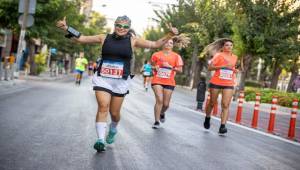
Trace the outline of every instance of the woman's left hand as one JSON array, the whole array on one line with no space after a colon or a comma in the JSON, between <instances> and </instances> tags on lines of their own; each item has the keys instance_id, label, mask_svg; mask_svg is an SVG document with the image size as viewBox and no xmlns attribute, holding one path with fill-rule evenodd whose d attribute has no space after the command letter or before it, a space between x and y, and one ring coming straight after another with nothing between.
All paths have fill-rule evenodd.
<instances>
[{"instance_id":1,"label":"woman's left hand","mask_svg":"<svg viewBox=\"0 0 300 170\"><path fill-rule=\"evenodd\" d=\"M172 66L167 62L163 62L162 65L164 67L172 68Z\"/></svg>"}]
</instances>

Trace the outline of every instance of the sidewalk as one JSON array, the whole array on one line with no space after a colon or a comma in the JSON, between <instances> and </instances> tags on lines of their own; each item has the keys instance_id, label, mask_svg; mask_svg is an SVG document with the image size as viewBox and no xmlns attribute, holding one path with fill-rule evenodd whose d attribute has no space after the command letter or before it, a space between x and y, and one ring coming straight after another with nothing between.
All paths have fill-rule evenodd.
<instances>
[{"instance_id":1,"label":"sidewalk","mask_svg":"<svg viewBox=\"0 0 300 170\"><path fill-rule=\"evenodd\" d=\"M19 79L22 80L27 80L44 81L50 81L61 80L63 79L72 77L72 76L71 72L70 74L59 74L56 76L52 76L51 77L50 72L44 72L39 75L37 76L27 75L26 77L24 73L20 73Z\"/></svg>"},{"instance_id":2,"label":"sidewalk","mask_svg":"<svg viewBox=\"0 0 300 170\"><path fill-rule=\"evenodd\" d=\"M49 72L44 72L37 76L35 76L29 75L25 76L24 72L20 72L19 78L18 79L10 80L0 80L0 94L6 92L11 89L17 89L21 87L26 86L26 83L30 81L53 81L62 80L73 79L73 75L71 73L66 75L67 74L59 74L56 76L51 76Z\"/></svg>"},{"instance_id":3,"label":"sidewalk","mask_svg":"<svg viewBox=\"0 0 300 170\"><path fill-rule=\"evenodd\" d=\"M1 80L0 83L0 88L6 88L17 85L18 84L20 84L26 82L26 80L15 79L13 80Z\"/></svg>"}]
</instances>

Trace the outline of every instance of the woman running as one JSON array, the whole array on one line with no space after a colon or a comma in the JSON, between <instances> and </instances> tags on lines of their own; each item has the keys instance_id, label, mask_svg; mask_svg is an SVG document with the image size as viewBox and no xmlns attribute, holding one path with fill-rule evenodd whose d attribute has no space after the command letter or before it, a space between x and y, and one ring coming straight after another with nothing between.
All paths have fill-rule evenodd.
<instances>
[{"instance_id":1,"label":"woman running","mask_svg":"<svg viewBox=\"0 0 300 170\"><path fill-rule=\"evenodd\" d=\"M151 66L150 61L145 60L144 64L141 71L143 75L144 79L143 83L144 85L145 91L149 90L148 89L148 85L150 84L151 78L153 76L152 69L152 64Z\"/></svg>"},{"instance_id":2,"label":"woman running","mask_svg":"<svg viewBox=\"0 0 300 170\"><path fill-rule=\"evenodd\" d=\"M170 31L168 35L156 41L150 41L142 39L138 37L133 37L129 32L131 21L127 16L121 16L116 19L114 26L114 30L113 34L88 36L81 35L77 30L67 25L65 18L57 22L57 27L58 27L68 32L67 37L73 37L77 42L85 44L86 43L92 43L102 45L102 57L98 68L93 77L92 81L98 105L98 109L96 119L96 129L98 137L94 146L94 147L98 152L105 151L105 136L107 124L107 117L109 112L112 121L109 127L109 131L106 139L106 143L110 144L114 142L117 131L117 126L120 120L120 111L125 95L129 93L129 83L128 78L130 75L130 66L133 48L137 47L144 48L159 48L175 35L178 33L177 29L168 24Z\"/></svg>"},{"instance_id":3,"label":"woman running","mask_svg":"<svg viewBox=\"0 0 300 170\"><path fill-rule=\"evenodd\" d=\"M233 94L235 82L235 75L237 71L235 68L237 61L238 57L232 53L233 41L229 39L220 39L209 45L208 47L211 51L215 51L217 52L213 57L208 67L208 71L215 71L211 79L209 84L210 94L211 98L210 99L209 104L206 110L206 115L204 123L204 128L209 129L210 127L210 119L212 110L214 105L217 104L217 100L220 92L222 94L221 105L222 109L221 116L221 124L219 129L219 133L222 134L227 133L227 129L225 125L228 118L229 111L229 107Z\"/></svg>"},{"instance_id":4,"label":"woman running","mask_svg":"<svg viewBox=\"0 0 300 170\"><path fill-rule=\"evenodd\" d=\"M79 57L80 58L76 58L75 63L76 76L76 80L75 84L78 85L80 85L82 78L84 72L88 63L87 59L84 57L84 53L82 52L80 52Z\"/></svg>"},{"instance_id":5,"label":"woman running","mask_svg":"<svg viewBox=\"0 0 300 170\"><path fill-rule=\"evenodd\" d=\"M154 67L152 83L152 88L155 94L156 102L154 108L154 113L155 121L152 127L156 129L160 127L160 122L163 123L165 122L165 113L169 106L170 101L173 91L175 87L175 78L176 72L182 72L183 61L180 55L172 51L173 47L173 42L172 38L163 45L163 50L153 54L151 59L153 68Z\"/></svg>"}]
</instances>

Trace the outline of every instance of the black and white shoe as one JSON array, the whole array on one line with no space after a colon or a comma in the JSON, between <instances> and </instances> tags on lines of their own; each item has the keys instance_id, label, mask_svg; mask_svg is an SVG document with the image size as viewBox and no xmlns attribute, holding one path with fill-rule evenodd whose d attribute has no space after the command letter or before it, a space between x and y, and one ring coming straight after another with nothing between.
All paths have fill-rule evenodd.
<instances>
[{"instance_id":1,"label":"black and white shoe","mask_svg":"<svg viewBox=\"0 0 300 170\"><path fill-rule=\"evenodd\" d=\"M165 114L160 114L160 122L163 123L165 122Z\"/></svg>"},{"instance_id":2,"label":"black and white shoe","mask_svg":"<svg viewBox=\"0 0 300 170\"><path fill-rule=\"evenodd\" d=\"M159 129L160 128L160 124L157 120L153 125L152 128L155 129Z\"/></svg>"},{"instance_id":3,"label":"black and white shoe","mask_svg":"<svg viewBox=\"0 0 300 170\"><path fill-rule=\"evenodd\" d=\"M227 127L226 129L225 125L221 125L219 129L219 134L223 134L227 133Z\"/></svg>"}]
</instances>

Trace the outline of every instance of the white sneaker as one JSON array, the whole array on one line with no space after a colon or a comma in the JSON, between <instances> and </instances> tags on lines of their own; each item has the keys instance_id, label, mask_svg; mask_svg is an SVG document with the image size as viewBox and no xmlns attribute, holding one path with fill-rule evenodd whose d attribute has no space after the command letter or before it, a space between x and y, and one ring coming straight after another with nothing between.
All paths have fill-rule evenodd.
<instances>
[{"instance_id":1,"label":"white sneaker","mask_svg":"<svg viewBox=\"0 0 300 170\"><path fill-rule=\"evenodd\" d=\"M154 129L159 129L160 127L160 123L159 122L155 122L152 127Z\"/></svg>"}]
</instances>

